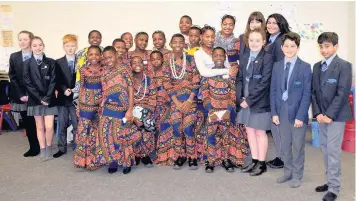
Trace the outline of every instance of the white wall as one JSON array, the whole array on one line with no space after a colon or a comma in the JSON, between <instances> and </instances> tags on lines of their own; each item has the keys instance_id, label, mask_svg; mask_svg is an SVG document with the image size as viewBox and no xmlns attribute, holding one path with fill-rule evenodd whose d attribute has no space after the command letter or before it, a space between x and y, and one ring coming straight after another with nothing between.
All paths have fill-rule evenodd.
<instances>
[{"instance_id":1,"label":"white wall","mask_svg":"<svg viewBox=\"0 0 356 201\"><path fill-rule=\"evenodd\" d=\"M87 47L87 35L90 30L95 29L100 30L103 35L103 45L110 45L113 39L117 38L124 32L129 31L133 33L140 31L146 31L151 35L154 30L163 30L169 38L173 34L179 31L178 25L179 17L185 14L190 15L193 19L193 24L197 24L201 26L208 24L218 27L220 21L219 16L223 13L227 12L237 17L236 35L243 32L248 17L251 12L257 10L261 11L266 17L280 9L293 9L296 20L300 23L314 23L319 22L324 23L324 27L325 31L334 31L338 33L340 46L339 55L344 58L351 61L355 61L355 35L354 30L355 22L354 17L355 15L354 2L236 2L232 3L198 2L35 2L0 2L4 5L11 5L13 9L14 23L14 28L15 34L22 30L29 30L37 35L42 37L46 45L46 52L49 57L58 58L64 54L62 48L61 38L68 33L73 33L79 36L79 48ZM318 50L316 41L303 42L301 45L300 57L305 60L311 63L315 63L321 58ZM152 41L150 40L149 48L152 48Z\"/></svg>"}]
</instances>

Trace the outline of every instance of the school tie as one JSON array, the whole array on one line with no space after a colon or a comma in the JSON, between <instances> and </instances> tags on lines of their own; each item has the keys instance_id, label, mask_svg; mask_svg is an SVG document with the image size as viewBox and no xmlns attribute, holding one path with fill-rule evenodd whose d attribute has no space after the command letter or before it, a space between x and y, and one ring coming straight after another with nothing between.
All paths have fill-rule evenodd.
<instances>
[{"instance_id":1,"label":"school tie","mask_svg":"<svg viewBox=\"0 0 356 201\"><path fill-rule=\"evenodd\" d=\"M70 70L71 73L73 73L74 65L74 61L70 60L69 62L68 60L68 66Z\"/></svg>"},{"instance_id":2,"label":"school tie","mask_svg":"<svg viewBox=\"0 0 356 201\"><path fill-rule=\"evenodd\" d=\"M324 61L321 66L323 68L321 70L323 71L321 72L325 72L328 68L326 61Z\"/></svg>"},{"instance_id":3,"label":"school tie","mask_svg":"<svg viewBox=\"0 0 356 201\"><path fill-rule=\"evenodd\" d=\"M286 91L288 88L288 80L289 72L291 64L292 63L288 62L286 63L286 67L284 71L284 83L283 87L284 85L284 90L282 91Z\"/></svg>"},{"instance_id":4,"label":"school tie","mask_svg":"<svg viewBox=\"0 0 356 201\"><path fill-rule=\"evenodd\" d=\"M256 57L254 56L250 56L250 62L246 70L247 70L247 74L246 79L248 82L251 77L253 72L253 64L255 60Z\"/></svg>"},{"instance_id":5,"label":"school tie","mask_svg":"<svg viewBox=\"0 0 356 201\"><path fill-rule=\"evenodd\" d=\"M41 65L42 64L42 60L38 59L36 59L37 65Z\"/></svg>"},{"instance_id":6,"label":"school tie","mask_svg":"<svg viewBox=\"0 0 356 201\"><path fill-rule=\"evenodd\" d=\"M268 44L267 42L267 46L271 44L272 43L272 39L269 39Z\"/></svg>"},{"instance_id":7,"label":"school tie","mask_svg":"<svg viewBox=\"0 0 356 201\"><path fill-rule=\"evenodd\" d=\"M25 61L29 59L30 57L26 55L27 56L24 56L23 60Z\"/></svg>"}]
</instances>

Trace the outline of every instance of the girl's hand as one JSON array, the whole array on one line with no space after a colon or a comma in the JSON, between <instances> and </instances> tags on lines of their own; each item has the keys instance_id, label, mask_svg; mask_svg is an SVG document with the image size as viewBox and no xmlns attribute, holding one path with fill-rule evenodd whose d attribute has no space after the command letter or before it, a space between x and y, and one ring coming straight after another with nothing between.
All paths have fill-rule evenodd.
<instances>
[{"instance_id":1,"label":"girl's hand","mask_svg":"<svg viewBox=\"0 0 356 201\"><path fill-rule=\"evenodd\" d=\"M239 105L243 108L247 108L248 107L248 103L247 105L246 100L245 100Z\"/></svg>"},{"instance_id":2,"label":"girl's hand","mask_svg":"<svg viewBox=\"0 0 356 201\"><path fill-rule=\"evenodd\" d=\"M128 110L125 115L125 117L128 123L133 123L133 117L134 119L133 115L133 111L132 110Z\"/></svg>"},{"instance_id":3,"label":"girl's hand","mask_svg":"<svg viewBox=\"0 0 356 201\"><path fill-rule=\"evenodd\" d=\"M23 102L27 102L28 100L28 96L24 96L19 99Z\"/></svg>"},{"instance_id":4,"label":"girl's hand","mask_svg":"<svg viewBox=\"0 0 356 201\"><path fill-rule=\"evenodd\" d=\"M49 104L47 102L41 101L41 104L44 105L48 106Z\"/></svg>"}]
</instances>

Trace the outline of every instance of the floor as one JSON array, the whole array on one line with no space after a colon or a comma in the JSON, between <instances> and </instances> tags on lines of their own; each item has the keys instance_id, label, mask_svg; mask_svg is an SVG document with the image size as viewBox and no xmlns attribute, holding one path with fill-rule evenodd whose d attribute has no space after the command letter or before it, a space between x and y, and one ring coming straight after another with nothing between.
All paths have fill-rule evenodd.
<instances>
[{"instance_id":1,"label":"floor","mask_svg":"<svg viewBox=\"0 0 356 201\"><path fill-rule=\"evenodd\" d=\"M81 200L85 201L96 200L115 200L124 201L128 200L143 201L176 201L201 200L208 201L212 200L251 201L316 201L321 200L324 194L315 192L314 188L318 185L325 183L324 166L321 150L310 145L310 133L308 133L308 139L306 143L306 159L304 181L301 187L296 189L289 188L287 184L278 184L274 181L283 174L282 170L268 169L268 172L259 177L251 177L238 171L227 173L221 167L216 168L214 174L206 174L202 165L198 170L192 171L185 167L180 170L174 170L170 167L155 167L148 169L142 166L136 167L129 175L123 175L121 171L113 175L109 175L106 168L102 168L93 172L81 172L72 168L72 151L60 158L45 162L41 162L36 158L25 158L21 155L27 150L27 138L23 137L23 131L16 132L3 132L0 136L0 200L13 201L56 200L60 201L69 200ZM355 153L342 152L342 185L338 200L343 201L355 200ZM274 156L274 145L271 137L268 155L269 160Z\"/></svg>"}]
</instances>

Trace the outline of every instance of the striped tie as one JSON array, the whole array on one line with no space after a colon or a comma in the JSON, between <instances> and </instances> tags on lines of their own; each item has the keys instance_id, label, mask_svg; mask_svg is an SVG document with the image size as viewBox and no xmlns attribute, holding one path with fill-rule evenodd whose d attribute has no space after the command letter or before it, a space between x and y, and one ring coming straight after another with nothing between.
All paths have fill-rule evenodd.
<instances>
[{"instance_id":1,"label":"striped tie","mask_svg":"<svg viewBox=\"0 0 356 201\"><path fill-rule=\"evenodd\" d=\"M321 69L323 73L324 72L328 69L327 63L324 61L321 66L323 68Z\"/></svg>"},{"instance_id":2,"label":"striped tie","mask_svg":"<svg viewBox=\"0 0 356 201\"><path fill-rule=\"evenodd\" d=\"M41 65L42 64L42 60L38 59L36 59L37 65Z\"/></svg>"}]
</instances>

